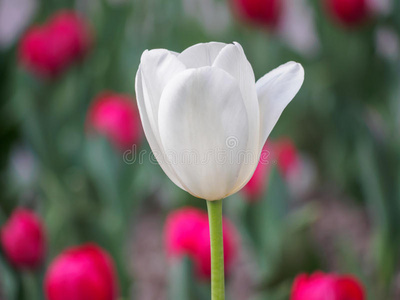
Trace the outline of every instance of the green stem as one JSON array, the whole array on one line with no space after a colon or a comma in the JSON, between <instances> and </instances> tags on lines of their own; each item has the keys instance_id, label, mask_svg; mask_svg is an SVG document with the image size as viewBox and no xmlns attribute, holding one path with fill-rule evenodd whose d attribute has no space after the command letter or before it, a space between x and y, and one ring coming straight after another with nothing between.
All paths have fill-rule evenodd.
<instances>
[{"instance_id":1,"label":"green stem","mask_svg":"<svg viewBox=\"0 0 400 300\"><path fill-rule=\"evenodd\" d=\"M222 217L222 200L217 201L207 201L208 214L209 220L210 235L211 249L211 288L212 300L225 300L224 271L224 261L223 240Z\"/></svg>"}]
</instances>

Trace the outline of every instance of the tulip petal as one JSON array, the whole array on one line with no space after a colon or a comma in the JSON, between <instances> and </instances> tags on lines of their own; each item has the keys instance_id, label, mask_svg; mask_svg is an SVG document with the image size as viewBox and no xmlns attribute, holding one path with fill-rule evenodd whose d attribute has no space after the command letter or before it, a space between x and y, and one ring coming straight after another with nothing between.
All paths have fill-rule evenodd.
<instances>
[{"instance_id":1,"label":"tulip petal","mask_svg":"<svg viewBox=\"0 0 400 300\"><path fill-rule=\"evenodd\" d=\"M244 164L241 171L241 175L237 178L242 182L237 183L240 185L244 185L251 177L258 163L260 144L259 134L260 128L260 119L259 106L255 84L255 79L252 67L248 61L240 44L234 43L235 44L230 44L223 48L215 60L213 66L223 69L237 79L246 108L249 124L249 140L247 149L252 155L248 157L248 163Z\"/></svg>"},{"instance_id":2,"label":"tulip petal","mask_svg":"<svg viewBox=\"0 0 400 300\"><path fill-rule=\"evenodd\" d=\"M152 151L160 166L170 179L180 188L185 189L179 179L176 175L174 171L166 161L165 162L164 150L160 141L158 129L154 132L149 119L148 107L150 110L152 106L146 106L145 102L148 97L147 92L144 88L143 77L141 68L143 67L140 66L136 76L135 87L138 106L143 128L147 139Z\"/></svg>"},{"instance_id":3,"label":"tulip petal","mask_svg":"<svg viewBox=\"0 0 400 300\"><path fill-rule=\"evenodd\" d=\"M186 70L171 80L165 88L160 101L159 118L159 130L162 143L170 162L176 173L187 187L187 191L197 197L209 200L215 200L225 198L235 189L241 167L247 147L249 131L247 114L237 81L230 75L221 69L210 67Z\"/></svg>"},{"instance_id":4,"label":"tulip petal","mask_svg":"<svg viewBox=\"0 0 400 300\"><path fill-rule=\"evenodd\" d=\"M146 51L142 54L140 68L137 74L136 81L136 89L138 105L145 133L154 154L160 166L171 180L179 187L185 188L170 166L166 162L163 155L164 151L160 139L158 129L158 108L161 94L167 82L180 72L184 71L185 67L177 58L174 54L164 49L154 49L156 50Z\"/></svg>"},{"instance_id":5,"label":"tulip petal","mask_svg":"<svg viewBox=\"0 0 400 300\"><path fill-rule=\"evenodd\" d=\"M206 66L211 66L219 53L227 44L223 43L215 42L211 42L209 43L202 43L194 45L186 49L179 55L178 54L178 59L188 68L198 68Z\"/></svg>"},{"instance_id":6,"label":"tulip petal","mask_svg":"<svg viewBox=\"0 0 400 300\"><path fill-rule=\"evenodd\" d=\"M256 86L259 103L261 120L260 151L261 153L262 148L272 130L286 106L287 106L297 93L302 85L304 78L304 69L299 63L289 62L280 66L265 75L257 81Z\"/></svg>"},{"instance_id":7,"label":"tulip petal","mask_svg":"<svg viewBox=\"0 0 400 300\"><path fill-rule=\"evenodd\" d=\"M159 102L163 90L168 81L172 79L177 74L185 70L185 66L179 61L175 55L164 49L157 49L149 51L147 50L142 54L140 67L142 75L142 83L144 95L144 102L148 116L149 121L153 131L156 131L158 127L157 123Z\"/></svg>"}]
</instances>

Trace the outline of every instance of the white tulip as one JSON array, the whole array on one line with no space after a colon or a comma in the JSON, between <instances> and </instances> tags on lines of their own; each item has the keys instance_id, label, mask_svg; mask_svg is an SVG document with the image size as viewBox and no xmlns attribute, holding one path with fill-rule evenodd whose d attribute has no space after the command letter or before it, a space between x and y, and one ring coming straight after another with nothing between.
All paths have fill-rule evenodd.
<instances>
[{"instance_id":1,"label":"white tulip","mask_svg":"<svg viewBox=\"0 0 400 300\"><path fill-rule=\"evenodd\" d=\"M140 64L136 77L136 92L138 105L145 134L159 165L175 184L196 197L208 200L219 200L237 192L249 181L258 163L261 151L266 140L284 109L299 91L304 79L304 70L299 63L289 62L271 71L256 82L252 68L239 43L229 44L212 42L191 46L179 54L164 49L146 50L142 55Z\"/></svg>"}]
</instances>

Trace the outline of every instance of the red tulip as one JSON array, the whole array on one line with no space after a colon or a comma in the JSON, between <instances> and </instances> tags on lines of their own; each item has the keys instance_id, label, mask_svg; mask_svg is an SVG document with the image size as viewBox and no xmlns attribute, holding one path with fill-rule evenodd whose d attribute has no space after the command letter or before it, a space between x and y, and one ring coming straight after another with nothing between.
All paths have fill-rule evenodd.
<instances>
[{"instance_id":1,"label":"red tulip","mask_svg":"<svg viewBox=\"0 0 400 300\"><path fill-rule=\"evenodd\" d=\"M90 47L92 40L91 32L88 26L82 18L72 11L61 11L54 15L50 20L48 25L50 29L52 34L57 37L61 38L65 40L65 44L68 45L69 51L73 59L79 59L83 57L86 53Z\"/></svg>"},{"instance_id":2,"label":"red tulip","mask_svg":"<svg viewBox=\"0 0 400 300\"><path fill-rule=\"evenodd\" d=\"M300 156L293 142L287 138L283 138L278 140L270 142L265 145L258 165L251 179L244 187L242 191L247 200L251 202L257 201L263 194L267 188L269 176L273 163L277 163L278 169L289 185L295 185L299 181L298 177L306 176L301 172L303 171L301 165Z\"/></svg>"},{"instance_id":3,"label":"red tulip","mask_svg":"<svg viewBox=\"0 0 400 300\"><path fill-rule=\"evenodd\" d=\"M20 62L31 71L40 76L50 78L54 77L65 71L70 65L81 58L87 51L91 42L91 35L88 26L75 12L69 11L63 11L54 15L50 21L41 26L35 26L28 30L21 40L19 50Z\"/></svg>"},{"instance_id":4,"label":"red tulip","mask_svg":"<svg viewBox=\"0 0 400 300\"><path fill-rule=\"evenodd\" d=\"M305 274L298 275L294 282L291 293L291 300L365 300L365 294L362 286L357 279L349 275L340 276L335 274L326 274L319 272L317 272L309 276Z\"/></svg>"},{"instance_id":5,"label":"red tulip","mask_svg":"<svg viewBox=\"0 0 400 300\"><path fill-rule=\"evenodd\" d=\"M5 254L11 263L18 268L26 268L31 269L39 266L43 259L45 254L46 242L45 233L41 221L33 212L26 209L19 208L14 211L9 219L1 229L1 243Z\"/></svg>"},{"instance_id":6,"label":"red tulip","mask_svg":"<svg viewBox=\"0 0 400 300\"><path fill-rule=\"evenodd\" d=\"M232 5L235 11L239 18L245 21L259 26L271 28L275 28L278 24L282 16L283 8L283 0L232 0Z\"/></svg>"},{"instance_id":7,"label":"red tulip","mask_svg":"<svg viewBox=\"0 0 400 300\"><path fill-rule=\"evenodd\" d=\"M50 38L49 30L45 27L36 26L30 29L21 40L19 52L20 52L20 62L24 65L31 71L42 77L53 77L58 75L65 69L68 64L70 59L70 55L67 48L57 40L53 38Z\"/></svg>"},{"instance_id":8,"label":"red tulip","mask_svg":"<svg viewBox=\"0 0 400 300\"><path fill-rule=\"evenodd\" d=\"M70 248L61 253L51 264L47 272L45 279L45 292L47 300L116 300L118 297L118 289L116 275L112 259L105 251L95 244L86 244L86 245Z\"/></svg>"},{"instance_id":9,"label":"red tulip","mask_svg":"<svg viewBox=\"0 0 400 300\"><path fill-rule=\"evenodd\" d=\"M282 174L287 178L289 177L291 173L296 172L300 166L300 158L297 150L292 140L287 138L283 138L278 140L274 143L274 152L277 158L278 163L278 167Z\"/></svg>"},{"instance_id":10,"label":"red tulip","mask_svg":"<svg viewBox=\"0 0 400 300\"><path fill-rule=\"evenodd\" d=\"M262 152L260 160L256 169L252 177L248 183L243 187L242 191L249 202L256 201L263 193L265 191L268 184L269 173L270 173L273 161L273 155L271 151L271 145L266 144Z\"/></svg>"},{"instance_id":11,"label":"red tulip","mask_svg":"<svg viewBox=\"0 0 400 300\"><path fill-rule=\"evenodd\" d=\"M206 212L195 208L186 207L175 211L169 214L165 225L164 232L165 244L168 257L173 258L180 257L187 255L194 263L197 275L201 278L211 278L211 272L210 239L208 216ZM225 268L225 272L228 274L237 255L239 245L238 240L238 234L235 227L227 219L223 219L223 226L224 234L223 239Z\"/></svg>"},{"instance_id":12,"label":"red tulip","mask_svg":"<svg viewBox=\"0 0 400 300\"><path fill-rule=\"evenodd\" d=\"M335 19L340 23L348 27L352 27L353 26L358 25L364 21L368 17L369 9L368 5L367 0L327 0L327 8L329 12L333 17Z\"/></svg>"},{"instance_id":13,"label":"red tulip","mask_svg":"<svg viewBox=\"0 0 400 300\"><path fill-rule=\"evenodd\" d=\"M134 99L127 95L112 93L103 93L96 98L89 109L88 116L88 126L111 140L113 144L123 151L129 149L134 145L139 144L142 137L142 128L139 113L134 103Z\"/></svg>"}]
</instances>

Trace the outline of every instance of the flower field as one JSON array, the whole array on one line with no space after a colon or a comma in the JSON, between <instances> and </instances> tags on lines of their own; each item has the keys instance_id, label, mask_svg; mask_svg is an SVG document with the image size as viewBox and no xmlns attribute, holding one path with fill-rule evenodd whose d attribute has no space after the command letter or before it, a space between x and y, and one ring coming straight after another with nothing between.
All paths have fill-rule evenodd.
<instances>
[{"instance_id":1,"label":"flower field","mask_svg":"<svg viewBox=\"0 0 400 300\"><path fill-rule=\"evenodd\" d=\"M398 300L400 296L400 0L22 0L0 0L0 300L161 300L165 299L216 300Z\"/></svg>"}]
</instances>

